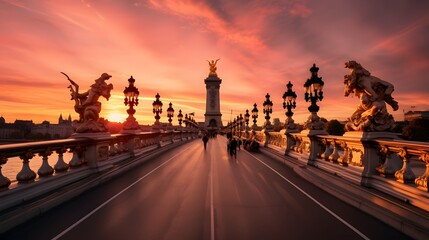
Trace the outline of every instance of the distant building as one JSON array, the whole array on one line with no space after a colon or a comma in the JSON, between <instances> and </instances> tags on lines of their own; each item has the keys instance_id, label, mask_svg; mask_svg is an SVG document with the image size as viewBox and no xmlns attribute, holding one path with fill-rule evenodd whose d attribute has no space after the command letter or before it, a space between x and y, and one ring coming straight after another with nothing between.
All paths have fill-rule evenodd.
<instances>
[{"instance_id":1,"label":"distant building","mask_svg":"<svg viewBox=\"0 0 429 240\"><path fill-rule=\"evenodd\" d=\"M56 139L61 138L66 138L70 137L73 132L71 116L69 115L68 119L63 119L61 114L58 121L58 124L51 124L47 121L45 121L40 124L34 124L32 120L17 120L13 123L7 123L3 117L0 118L0 139L22 139L26 137L26 136L43 135L48 138L52 138Z\"/></svg>"},{"instance_id":2,"label":"distant building","mask_svg":"<svg viewBox=\"0 0 429 240\"><path fill-rule=\"evenodd\" d=\"M429 111L409 111L406 113L404 113L404 120L409 122L416 119L429 119Z\"/></svg>"},{"instance_id":3,"label":"distant building","mask_svg":"<svg viewBox=\"0 0 429 240\"><path fill-rule=\"evenodd\" d=\"M16 119L14 123L6 123L6 121L3 116L2 118L1 116L0 125L0 138L5 139L13 138L15 139L24 138L25 135L31 132L31 129L34 124L31 120L17 120Z\"/></svg>"}]
</instances>

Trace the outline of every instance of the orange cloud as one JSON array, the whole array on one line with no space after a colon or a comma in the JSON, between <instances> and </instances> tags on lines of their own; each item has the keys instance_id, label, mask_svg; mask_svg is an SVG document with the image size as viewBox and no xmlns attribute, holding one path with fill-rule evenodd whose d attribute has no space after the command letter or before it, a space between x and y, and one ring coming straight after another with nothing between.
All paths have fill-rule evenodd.
<instances>
[{"instance_id":1,"label":"orange cloud","mask_svg":"<svg viewBox=\"0 0 429 240\"><path fill-rule=\"evenodd\" d=\"M113 76L109 81L114 85L110 101L102 100L103 108L101 115L105 117L114 113L125 113L126 107L123 103L123 90L128 84L128 79L132 74L141 93L141 101L137 109L136 118L141 124L153 123L152 103L157 92L161 93L161 100L166 104L171 101L176 111L182 109L183 113L195 112L197 121L204 121L205 105L205 91L204 80L208 74L207 60L220 58L218 65L218 74L222 81L220 90L223 121L229 121L231 109L236 114L252 108L255 101L261 111L265 93L270 92L274 104L273 116L285 120L281 96L286 89L285 84L291 80L298 97L294 118L298 122L305 121L309 114L307 108L310 104L303 101L303 84L310 75L308 70L314 62L321 68L319 74L325 82L325 98L320 104L320 116L346 119L353 111L358 102L356 98L343 98L342 78L348 72L343 67L345 61L355 59L376 76L395 84L394 96L401 106L417 105L424 109L429 107L422 99L428 91L426 73L429 63L425 29L428 23L426 2L404 6L393 1L388 9L383 8L383 19L369 13L383 6L376 1L356 6L355 1L275 1L222 1L215 5L212 1L173 0L128 2L124 1L70 1L69 2L42 1L0 1L0 62L1 114L7 119L32 119L38 122L45 120L56 121L60 113L76 117L67 87L69 83L59 72L65 72L80 85L82 90L86 90L101 73L106 72ZM261 113L258 123L264 121Z\"/></svg>"}]
</instances>

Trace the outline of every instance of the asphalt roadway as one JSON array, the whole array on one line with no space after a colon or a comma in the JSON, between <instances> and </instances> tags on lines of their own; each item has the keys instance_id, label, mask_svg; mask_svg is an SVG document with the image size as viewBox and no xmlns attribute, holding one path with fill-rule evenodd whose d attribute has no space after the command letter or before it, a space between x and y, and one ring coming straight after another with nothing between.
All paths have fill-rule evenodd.
<instances>
[{"instance_id":1,"label":"asphalt roadway","mask_svg":"<svg viewBox=\"0 0 429 240\"><path fill-rule=\"evenodd\" d=\"M201 139L187 143L152 160L96 188L86 192L78 197L12 230L0 238L5 239L132 239L171 239L202 240L229 239L233 240L248 239L408 239L408 237L374 218L326 193L295 174L292 170L260 153L251 153L244 150L239 150L236 158L228 156L226 149L226 139L220 136L210 140L205 151Z\"/></svg>"}]
</instances>

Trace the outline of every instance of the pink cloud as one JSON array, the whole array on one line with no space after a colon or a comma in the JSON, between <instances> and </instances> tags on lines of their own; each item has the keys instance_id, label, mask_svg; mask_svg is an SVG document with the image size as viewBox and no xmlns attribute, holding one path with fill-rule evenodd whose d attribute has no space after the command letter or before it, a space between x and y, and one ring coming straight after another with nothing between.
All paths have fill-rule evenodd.
<instances>
[{"instance_id":1,"label":"pink cloud","mask_svg":"<svg viewBox=\"0 0 429 240\"><path fill-rule=\"evenodd\" d=\"M295 2L294 2L289 10L289 13L294 16L307 17L311 15L313 11L304 3L299 1Z\"/></svg>"},{"instance_id":2,"label":"pink cloud","mask_svg":"<svg viewBox=\"0 0 429 240\"><path fill-rule=\"evenodd\" d=\"M286 82L291 81L298 96L298 106L293 117L298 121L304 121L309 115L307 108L309 104L303 100L303 84L310 75L308 70L314 62L320 67L320 74L325 82L325 98L320 104L320 117L333 116L343 120L352 113L358 102L356 98L343 98L342 93L342 76L348 72L342 67L345 61L354 59L362 64L376 76L395 84L394 96L403 106L421 104L422 94L428 91L426 73L429 61L425 43L428 18L424 17L425 6L402 5L392 1L390 9L384 9L383 18L375 17L380 4L373 2L356 6L354 1L327 2L309 1L221 1L216 4L208 1L193 1L154 0L130 2L75 1L60 4L54 1L0 1L0 56L8 56L0 59L0 86L8 92L3 94L2 113L16 114L15 109L40 109L47 104L41 100L46 93L55 104L48 104L49 111L31 112L31 117L39 120L55 120L59 112L74 114L72 103L69 98L66 79L59 72L64 71L86 90L103 71L111 74L114 87L111 100L103 103L105 116L111 112L125 112L122 96L122 92L132 74L143 98L137 112L137 119L143 123L152 123L151 103L157 91L165 101L172 101L177 111L180 107L185 112L196 112L196 120L203 121L205 109L205 91L204 80L209 72L206 60L221 58L218 64L218 74L223 81L220 89L224 121L228 121L230 110L242 113L256 102L261 110L265 94L269 92L275 105L273 117L285 118L281 102ZM11 104L7 103L18 89L22 89L26 98Z\"/></svg>"},{"instance_id":3,"label":"pink cloud","mask_svg":"<svg viewBox=\"0 0 429 240\"><path fill-rule=\"evenodd\" d=\"M165 0L163 1L149 1L152 7L158 10L179 16L183 18L190 19L197 26L204 29L204 28L211 32L217 33L220 39L238 44L246 48L258 51L259 50L265 48L263 41L255 34L252 31L240 29L227 22L214 12L212 8L200 1L183 1Z\"/></svg>"}]
</instances>

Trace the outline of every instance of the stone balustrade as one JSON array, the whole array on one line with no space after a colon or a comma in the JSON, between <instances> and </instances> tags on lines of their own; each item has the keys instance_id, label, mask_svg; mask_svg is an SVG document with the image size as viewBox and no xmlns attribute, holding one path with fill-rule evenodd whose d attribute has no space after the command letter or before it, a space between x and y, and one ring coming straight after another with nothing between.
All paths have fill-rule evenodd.
<instances>
[{"instance_id":1,"label":"stone balustrade","mask_svg":"<svg viewBox=\"0 0 429 240\"><path fill-rule=\"evenodd\" d=\"M356 184L374 188L425 210L429 211L429 195L428 191L429 171L429 143L408 141L400 139L397 134L382 132L365 133L361 132L348 132L342 136L334 136L321 132L305 130L301 132L295 132L289 133L284 130L280 132L273 132L255 131L249 136L259 142L261 146L265 146L285 154L293 159L299 164L306 164L314 166L321 170L334 174Z\"/></svg>"},{"instance_id":2,"label":"stone balustrade","mask_svg":"<svg viewBox=\"0 0 429 240\"><path fill-rule=\"evenodd\" d=\"M64 187L84 179L88 179L117 168L120 164L125 164L129 161L134 161L155 149L162 148L176 142L196 138L198 132L180 131L171 131L167 132L142 132L131 134L124 133L111 135L77 135L73 138L58 140L0 145L0 199L0 211L7 209L47 194L57 191ZM15 178L3 176L2 169L7 169L15 164ZM22 161L21 165L17 161ZM67 160L64 155L68 156Z\"/></svg>"}]
</instances>

